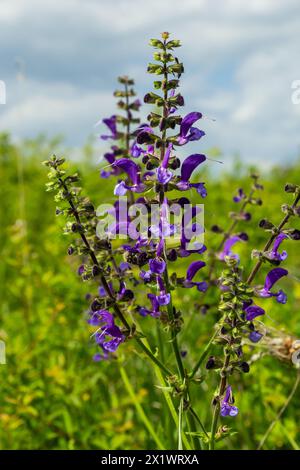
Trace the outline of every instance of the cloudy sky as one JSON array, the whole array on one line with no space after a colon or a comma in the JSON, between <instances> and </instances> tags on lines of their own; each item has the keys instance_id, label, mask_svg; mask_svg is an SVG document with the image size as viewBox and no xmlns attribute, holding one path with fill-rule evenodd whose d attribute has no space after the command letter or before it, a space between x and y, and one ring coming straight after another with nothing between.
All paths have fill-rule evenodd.
<instances>
[{"instance_id":1,"label":"cloudy sky","mask_svg":"<svg viewBox=\"0 0 300 470\"><path fill-rule=\"evenodd\" d=\"M186 111L197 110L216 120L205 119L201 124L207 135L201 143L201 151L217 146L222 149L225 159L229 162L234 154L239 153L244 161L263 162L266 166L271 163L295 159L300 149L300 104L292 104L292 82L300 79L300 0L190 0L59 0L0 0L0 79L7 84L7 104L0 106L0 130L9 130L16 138L33 137L42 131L51 136L63 133L67 144L76 147L82 145L88 136L95 134L94 123L104 116L112 114L114 110L114 100L111 95L118 75L127 74L135 78L140 97L151 88L151 77L146 74L146 64L151 58L151 50L147 44L149 39L166 30L172 32L174 37L181 39L183 46L177 53L186 65L181 87L186 103Z\"/></svg>"}]
</instances>

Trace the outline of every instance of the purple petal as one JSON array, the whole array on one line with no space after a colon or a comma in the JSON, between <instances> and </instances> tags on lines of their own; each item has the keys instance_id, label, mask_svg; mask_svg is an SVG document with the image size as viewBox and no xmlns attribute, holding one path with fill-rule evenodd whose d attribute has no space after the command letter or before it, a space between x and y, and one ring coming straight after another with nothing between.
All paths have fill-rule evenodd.
<instances>
[{"instance_id":1,"label":"purple petal","mask_svg":"<svg viewBox=\"0 0 300 470\"><path fill-rule=\"evenodd\" d=\"M149 262L149 265L151 272L157 274L161 274L165 271L166 265L165 261L161 259L157 258L153 259L152 258Z\"/></svg>"},{"instance_id":2,"label":"purple petal","mask_svg":"<svg viewBox=\"0 0 300 470\"><path fill-rule=\"evenodd\" d=\"M198 112L192 112L188 114L182 119L182 121L180 127L180 135L181 137L185 137L193 124L202 117L202 113Z\"/></svg>"},{"instance_id":3,"label":"purple petal","mask_svg":"<svg viewBox=\"0 0 300 470\"><path fill-rule=\"evenodd\" d=\"M264 335L257 331L253 331L249 334L249 338L251 342L256 343L260 341L263 336Z\"/></svg>"},{"instance_id":4,"label":"purple petal","mask_svg":"<svg viewBox=\"0 0 300 470\"><path fill-rule=\"evenodd\" d=\"M288 272L286 269L280 268L274 268L267 274L265 282L264 287L266 290L270 291L274 284L280 279L288 274Z\"/></svg>"},{"instance_id":5,"label":"purple petal","mask_svg":"<svg viewBox=\"0 0 300 470\"><path fill-rule=\"evenodd\" d=\"M114 162L113 166L119 168L120 168L125 172L126 172L129 177L135 186L139 181L138 175L139 171L139 167L136 163L131 160L127 158L122 158Z\"/></svg>"},{"instance_id":6,"label":"purple petal","mask_svg":"<svg viewBox=\"0 0 300 470\"><path fill-rule=\"evenodd\" d=\"M264 309L256 305L251 305L245 309L246 315L246 319L247 321L251 321L255 319L256 317L264 314L265 313Z\"/></svg>"},{"instance_id":7,"label":"purple petal","mask_svg":"<svg viewBox=\"0 0 300 470\"><path fill-rule=\"evenodd\" d=\"M181 177L184 182L187 182L189 179L194 170L202 163L206 160L206 159L205 155L201 154L193 154L186 158L181 167Z\"/></svg>"},{"instance_id":8,"label":"purple petal","mask_svg":"<svg viewBox=\"0 0 300 470\"><path fill-rule=\"evenodd\" d=\"M157 171L157 177L158 181L162 184L166 184L172 179L173 175L173 173L169 170L161 166L162 167L157 168L156 173Z\"/></svg>"},{"instance_id":9,"label":"purple petal","mask_svg":"<svg viewBox=\"0 0 300 470\"><path fill-rule=\"evenodd\" d=\"M191 263L187 270L186 277L187 280L190 281L192 280L197 272L206 265L206 263L202 261L196 261Z\"/></svg>"}]
</instances>

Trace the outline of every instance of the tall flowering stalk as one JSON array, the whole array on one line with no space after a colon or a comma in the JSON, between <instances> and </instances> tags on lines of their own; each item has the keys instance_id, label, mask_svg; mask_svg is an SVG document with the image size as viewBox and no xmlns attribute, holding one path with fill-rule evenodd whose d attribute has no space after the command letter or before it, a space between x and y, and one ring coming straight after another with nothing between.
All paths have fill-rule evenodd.
<instances>
[{"instance_id":1,"label":"tall flowering stalk","mask_svg":"<svg viewBox=\"0 0 300 470\"><path fill-rule=\"evenodd\" d=\"M286 192L295 194L293 204L283 204L282 209L285 215L277 227L271 222L265 219L260 221L259 226L271 235L262 251L254 250L251 255L258 260L248 277L243 282L243 270L238 266L239 260L235 255L228 253L224 258L228 267L222 274L219 283L222 293L219 309L222 316L217 326L217 333L214 338L214 342L223 345L223 359L214 356L210 357L206 365L207 369L217 369L220 376L220 381L217 393L212 401L214 409L211 429L210 448L214 449L217 427L219 416L234 416L238 415L238 409L234 404L234 399L232 389L229 383L229 377L236 372L248 373L250 369L249 365L244 359L242 343L245 336L253 343L259 342L264 335L261 323L257 328L255 320L265 314L265 310L254 302L254 298L264 299L272 297L279 303L284 305L287 301L287 296L281 289L277 290L275 286L280 279L288 275L288 271L280 266L287 257L287 251L279 251L285 239L300 240L300 231L292 227L286 227L291 218L299 215L300 186L287 184L285 188ZM251 286L264 263L271 265L271 269L267 272L263 286Z\"/></svg>"}]
</instances>

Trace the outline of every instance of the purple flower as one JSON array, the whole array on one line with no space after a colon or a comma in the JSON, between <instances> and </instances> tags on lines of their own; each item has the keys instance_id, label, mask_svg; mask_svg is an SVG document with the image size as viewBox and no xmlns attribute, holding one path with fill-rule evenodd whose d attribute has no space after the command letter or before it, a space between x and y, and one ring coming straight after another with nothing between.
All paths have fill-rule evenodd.
<instances>
[{"instance_id":1,"label":"purple flower","mask_svg":"<svg viewBox=\"0 0 300 470\"><path fill-rule=\"evenodd\" d=\"M206 282L205 281L201 282L194 282L193 279L197 272L206 265L206 263L202 261L196 261L191 263L187 270L186 277L185 281L183 282L183 286L187 288L190 288L196 286L199 291L204 292L206 291L208 286Z\"/></svg>"},{"instance_id":2,"label":"purple flower","mask_svg":"<svg viewBox=\"0 0 300 470\"><path fill-rule=\"evenodd\" d=\"M161 274L165 271L166 265L165 261L162 259L156 258L149 260L149 266L151 273L157 274Z\"/></svg>"},{"instance_id":3,"label":"purple flower","mask_svg":"<svg viewBox=\"0 0 300 470\"><path fill-rule=\"evenodd\" d=\"M278 250L280 245L283 241L285 239L289 237L286 234L282 233L280 233L275 239L274 241L273 248L268 254L268 257L273 260L284 261L287 257L288 256L286 251L282 251L282 253L279 253Z\"/></svg>"},{"instance_id":4,"label":"purple flower","mask_svg":"<svg viewBox=\"0 0 300 470\"><path fill-rule=\"evenodd\" d=\"M140 156L140 155L145 153L145 151L139 146L138 146L136 142L134 142L131 148L131 156L135 158L141 157Z\"/></svg>"},{"instance_id":5,"label":"purple flower","mask_svg":"<svg viewBox=\"0 0 300 470\"><path fill-rule=\"evenodd\" d=\"M244 192L242 188L240 188L239 190L238 188L238 192L237 196L235 196L233 197L233 201L236 202L236 203L241 201L241 200L246 198L246 194Z\"/></svg>"},{"instance_id":6,"label":"purple flower","mask_svg":"<svg viewBox=\"0 0 300 470\"><path fill-rule=\"evenodd\" d=\"M108 127L108 128L111 132L111 135L102 135L101 138L102 139L104 140L113 139L115 140L117 137L117 126L116 128L117 117L114 115L109 118L106 118L101 121Z\"/></svg>"},{"instance_id":7,"label":"purple flower","mask_svg":"<svg viewBox=\"0 0 300 470\"><path fill-rule=\"evenodd\" d=\"M150 310L144 307L139 307L138 312L139 310L140 315L143 316L151 315L151 316L156 318L160 316L159 305L159 304L155 295L150 293L147 296L149 299L151 303L151 308Z\"/></svg>"},{"instance_id":8,"label":"purple flower","mask_svg":"<svg viewBox=\"0 0 300 470\"><path fill-rule=\"evenodd\" d=\"M116 324L115 326L114 318L112 314L106 310L99 310L91 313L91 317L88 322L94 326L99 326L99 328L94 335L96 343L101 347L104 352L104 354L108 352L115 352L118 347L125 339L125 338L120 329Z\"/></svg>"},{"instance_id":9,"label":"purple flower","mask_svg":"<svg viewBox=\"0 0 300 470\"><path fill-rule=\"evenodd\" d=\"M249 335L249 338L251 342L256 343L260 341L263 336L263 334L255 330L253 331L251 331Z\"/></svg>"},{"instance_id":10,"label":"purple flower","mask_svg":"<svg viewBox=\"0 0 300 470\"><path fill-rule=\"evenodd\" d=\"M178 190L185 191L193 187L196 188L197 192L204 198L207 194L204 183L190 183L189 180L194 170L202 163L206 160L205 155L201 154L193 154L186 158L182 164L181 169L181 181L177 184Z\"/></svg>"},{"instance_id":11,"label":"purple flower","mask_svg":"<svg viewBox=\"0 0 300 470\"><path fill-rule=\"evenodd\" d=\"M233 405L234 401L233 397L232 392L231 386L228 385L226 389L225 395L221 403L221 408L220 412L221 416L225 417L230 416L230 417L234 417L238 414L238 410L239 411L237 407Z\"/></svg>"},{"instance_id":12,"label":"purple flower","mask_svg":"<svg viewBox=\"0 0 300 470\"><path fill-rule=\"evenodd\" d=\"M169 169L168 171L168 165L171 152L172 148L172 144L170 143L167 148L162 162L160 166L157 169L157 176L158 180L161 184L165 184L169 182L172 178L173 174Z\"/></svg>"},{"instance_id":13,"label":"purple flower","mask_svg":"<svg viewBox=\"0 0 300 470\"><path fill-rule=\"evenodd\" d=\"M251 305L245 308L246 318L247 321L253 321L256 317L264 314L265 313L264 309L254 304Z\"/></svg>"},{"instance_id":14,"label":"purple flower","mask_svg":"<svg viewBox=\"0 0 300 470\"><path fill-rule=\"evenodd\" d=\"M285 293L281 290L280 290L276 293L272 293L271 290L274 284L284 276L288 274L288 270L281 268L275 268L270 271L269 272L266 277L264 287L263 289L258 290L258 295L265 298L272 297L276 297L277 302L284 304L287 302L287 297Z\"/></svg>"},{"instance_id":15,"label":"purple flower","mask_svg":"<svg viewBox=\"0 0 300 470\"><path fill-rule=\"evenodd\" d=\"M236 235L229 237L224 244L223 250L222 251L219 255L219 259L224 260L226 256L229 256L237 260L239 260L239 256L238 255L233 253L231 249L234 244L240 241L245 241L242 239L244 238L237 235Z\"/></svg>"},{"instance_id":16,"label":"purple flower","mask_svg":"<svg viewBox=\"0 0 300 470\"><path fill-rule=\"evenodd\" d=\"M167 293L162 279L160 276L157 276L158 285L160 292L160 294L156 296L157 301L160 306L164 306L169 304L171 299L170 293Z\"/></svg>"},{"instance_id":17,"label":"purple flower","mask_svg":"<svg viewBox=\"0 0 300 470\"><path fill-rule=\"evenodd\" d=\"M133 185L131 186L126 185L126 183L122 181L117 184L114 191L114 195L124 195L128 189L135 192L142 192L144 189L144 185L140 181L140 169L138 165L130 159L126 158L121 158L113 163L113 166L123 170L128 176L132 182Z\"/></svg>"},{"instance_id":18,"label":"purple flower","mask_svg":"<svg viewBox=\"0 0 300 470\"><path fill-rule=\"evenodd\" d=\"M198 129L199 128L192 127L194 123L202 117L202 114L199 112L191 112L183 118L180 127L180 132L178 140L178 145L183 145L187 143L187 142L194 141L198 140L206 134L203 131Z\"/></svg>"}]
</instances>

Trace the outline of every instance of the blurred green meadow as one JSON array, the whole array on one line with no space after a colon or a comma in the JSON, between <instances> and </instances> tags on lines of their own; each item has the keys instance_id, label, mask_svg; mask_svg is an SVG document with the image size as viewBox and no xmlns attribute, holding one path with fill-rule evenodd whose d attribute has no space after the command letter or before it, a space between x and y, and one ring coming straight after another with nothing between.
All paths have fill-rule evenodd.
<instances>
[{"instance_id":1,"label":"blurred green meadow","mask_svg":"<svg viewBox=\"0 0 300 470\"><path fill-rule=\"evenodd\" d=\"M91 361L95 349L85 317L88 306L86 295L93 286L82 282L77 273L77 261L66 254L68 241L61 231L62 221L55 216L55 203L51 194L46 193L47 171L40 163L54 152L61 153L63 146L59 139L50 141L43 137L14 144L6 134L0 136L0 247L1 251L0 274L0 339L6 344L6 364L0 364L0 449L154 449L158 446L145 426L140 412L142 408L166 448L176 448L176 436L174 426L166 408L163 394L147 360L140 357L131 341L119 348L118 359L97 363ZM220 449L256 449L267 428L286 401L296 379L296 369L273 356L267 355L252 364L250 373L233 380L236 401L241 412L236 419L223 419L222 423L231 427L237 433L217 445ZM263 207L251 207L253 218L251 225L241 221L238 231L246 230L250 238L248 244L241 244L237 249L247 273L251 267L249 254L253 248L262 248L267 234L257 228L259 220L263 217L270 218L275 224L281 220L280 205L290 200L283 189L286 182L300 183L300 158L294 165L277 167L261 174ZM228 228L228 213L235 209L232 197L239 187L248 188L251 183L249 175L253 169L245 168L239 160L229 172L225 160L223 171L217 176L211 174L215 166L208 166L201 178L207 182L208 197L205 201L205 223L207 230L213 223ZM291 275L282 283L289 299L286 306L267 300L263 303L269 316L263 319L268 326L300 339L300 251L297 243L287 241L286 246L289 256L285 264ZM188 366L196 361L210 336L217 316L217 308L211 308L204 316L199 309L200 298L196 289L187 289L176 294L175 301L183 313L185 326L178 338L181 349L188 351L184 360ZM280 420L267 438L264 449L300 449L299 425L300 421L300 387ZM99 165L95 165L95 154L88 143L81 151L79 160L68 165L79 170L84 188L96 206L109 200L112 184L99 178ZM211 417L210 402L215 384L213 374L192 389L196 409L203 422L209 425ZM139 318L140 327L148 334L151 346L156 347L156 321L152 318ZM206 231L206 245L216 247L220 236ZM120 371L126 369L130 384ZM186 261L179 268L183 274ZM162 332L161 343L167 341Z\"/></svg>"}]
</instances>

